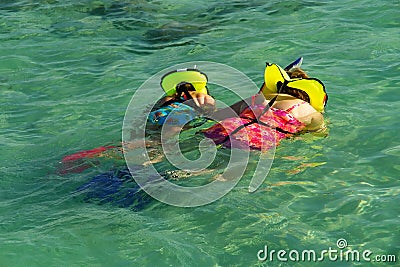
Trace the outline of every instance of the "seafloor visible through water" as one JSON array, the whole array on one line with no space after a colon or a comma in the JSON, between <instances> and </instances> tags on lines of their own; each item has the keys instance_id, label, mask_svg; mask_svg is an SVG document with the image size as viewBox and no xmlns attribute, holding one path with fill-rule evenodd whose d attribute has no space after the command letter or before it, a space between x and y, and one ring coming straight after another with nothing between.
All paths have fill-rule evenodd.
<instances>
[{"instance_id":1,"label":"seafloor visible through water","mask_svg":"<svg viewBox=\"0 0 400 267\"><path fill-rule=\"evenodd\" d=\"M258 266L381 266L398 264L400 244L399 130L400 44L399 1L321 1L303 0L267 1L146 1L136 0L114 1L1 0L0 8L0 266ZM207 61L225 64L242 72L261 86L266 61L285 65L299 56L304 56L303 68L310 74L324 81L329 97L325 115L329 130L327 137L307 134L283 141L277 148L271 170L258 191L250 194L247 189L252 173L247 173L230 193L213 203L195 208L173 207L151 199L132 183L112 183L103 177L111 171L119 170L123 178L123 161L107 158L92 159L85 163L92 167L75 173L63 174L57 171L62 158L73 153L120 142L125 111L135 91L154 74L173 65L190 61ZM288 251L314 250L318 256L330 248L338 250L336 259L324 254L323 261L308 259L294 263L296 254ZM287 261L279 260L276 253L260 262L257 255L266 245L269 251L285 250ZM222 88L210 86L214 97L229 102L236 100ZM338 256L349 251L372 251L368 258L348 259ZM184 185L210 179L209 173L197 177L185 176ZM85 191L95 176L99 190ZM159 163L165 174L170 174L168 163ZM253 151L250 159L257 159L260 155ZM138 192L141 198L132 199ZM219 158L222 162L229 154ZM139 170L137 175L147 175Z\"/></svg>"}]
</instances>

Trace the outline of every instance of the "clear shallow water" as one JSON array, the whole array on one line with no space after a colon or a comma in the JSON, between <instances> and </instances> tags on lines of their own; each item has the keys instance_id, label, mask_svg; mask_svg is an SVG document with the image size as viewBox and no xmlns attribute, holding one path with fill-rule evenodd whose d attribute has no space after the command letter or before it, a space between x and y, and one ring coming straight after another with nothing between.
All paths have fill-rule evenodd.
<instances>
[{"instance_id":1,"label":"clear shallow water","mask_svg":"<svg viewBox=\"0 0 400 267\"><path fill-rule=\"evenodd\" d=\"M109 1L2 1L0 5L0 129L0 166L0 266L132 266L255 266L258 262L256 253L266 245L273 249L335 249L338 238L345 238L352 249L371 250L374 254L395 254L399 260L399 145L398 141L399 83L399 4L395 1L267 1L232 2L218 1L124 1L116 5ZM110 204L100 205L85 202L74 190L94 176L110 169L119 162L103 160L101 164L80 174L61 176L56 173L58 163L62 157L77 151L120 141L124 112L134 91L148 78L166 67L187 61L212 61L227 64L245 73L260 85L266 60L283 65L301 55L305 57L304 69L324 81L329 95L326 117L329 122L329 137L321 138L306 135L300 140L286 140L278 147L272 169L260 190L253 194L246 193L250 175L246 176L233 191L219 201L203 207L186 209L168 206L157 202L138 212ZM321 266L338 266L369 265L365 263L325 261ZM273 266L293 266L290 262L285 263L274 261ZM224 97L224 92L216 90L215 97ZM298 266L319 265L302 261ZM383 263L369 263L380 267Z\"/></svg>"}]
</instances>

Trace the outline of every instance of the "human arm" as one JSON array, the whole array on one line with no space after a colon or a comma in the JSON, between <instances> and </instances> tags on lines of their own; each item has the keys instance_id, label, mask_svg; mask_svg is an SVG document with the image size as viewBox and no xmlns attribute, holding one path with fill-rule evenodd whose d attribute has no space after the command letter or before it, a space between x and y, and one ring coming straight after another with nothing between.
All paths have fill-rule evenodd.
<instances>
[{"instance_id":1,"label":"human arm","mask_svg":"<svg viewBox=\"0 0 400 267\"><path fill-rule=\"evenodd\" d=\"M214 112L216 108L215 106L215 102L214 98L207 94L195 91L188 91L190 98L187 97L185 93L180 94L176 94L172 96L166 96L160 99L155 106L156 107L158 108L171 101L178 99L182 97L186 100L185 101L184 103L208 114Z\"/></svg>"},{"instance_id":2,"label":"human arm","mask_svg":"<svg viewBox=\"0 0 400 267\"><path fill-rule=\"evenodd\" d=\"M316 131L321 130L325 128L324 118L322 114L318 112L314 112L310 117L309 124L306 125L306 130L311 131Z\"/></svg>"},{"instance_id":3,"label":"human arm","mask_svg":"<svg viewBox=\"0 0 400 267\"><path fill-rule=\"evenodd\" d=\"M210 114L215 111L216 107L214 98L210 96L210 95L195 91L188 91L192 99L185 99L188 101L187 104L198 108L205 113Z\"/></svg>"},{"instance_id":4,"label":"human arm","mask_svg":"<svg viewBox=\"0 0 400 267\"><path fill-rule=\"evenodd\" d=\"M323 114L314 109L310 104L299 99L295 99L290 96L288 96L292 98L284 99L280 99L274 106L274 107L279 109L288 111L291 115L299 121L305 126L304 131L317 131L325 127Z\"/></svg>"},{"instance_id":5,"label":"human arm","mask_svg":"<svg viewBox=\"0 0 400 267\"><path fill-rule=\"evenodd\" d=\"M213 113L213 119L217 120L221 120L232 117L237 117L246 107L250 106L252 99L252 97L249 98L241 100L231 105L231 106L220 109Z\"/></svg>"}]
</instances>

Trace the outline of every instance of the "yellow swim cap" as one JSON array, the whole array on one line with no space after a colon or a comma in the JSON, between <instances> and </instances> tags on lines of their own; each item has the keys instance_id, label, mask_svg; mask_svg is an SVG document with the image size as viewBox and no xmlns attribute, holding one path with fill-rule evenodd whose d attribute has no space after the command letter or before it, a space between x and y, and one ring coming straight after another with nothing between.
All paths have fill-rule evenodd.
<instances>
[{"instance_id":1,"label":"yellow swim cap","mask_svg":"<svg viewBox=\"0 0 400 267\"><path fill-rule=\"evenodd\" d=\"M265 96L270 94L285 93L285 88L299 90L306 95L309 101L310 105L314 107L318 112L323 112L325 106L327 101L328 97L326 93L324 84L319 80L315 78L309 78L291 79L287 73L279 65L267 63L264 76L265 85L262 90L262 92ZM291 90L286 90L289 92Z\"/></svg>"},{"instance_id":2,"label":"yellow swim cap","mask_svg":"<svg viewBox=\"0 0 400 267\"><path fill-rule=\"evenodd\" d=\"M208 94L207 82L208 80L206 74L196 69L179 69L170 72L164 75L161 79L160 84L167 96L173 96L176 92L176 88L178 84L185 82L192 84L196 91L201 93Z\"/></svg>"}]
</instances>

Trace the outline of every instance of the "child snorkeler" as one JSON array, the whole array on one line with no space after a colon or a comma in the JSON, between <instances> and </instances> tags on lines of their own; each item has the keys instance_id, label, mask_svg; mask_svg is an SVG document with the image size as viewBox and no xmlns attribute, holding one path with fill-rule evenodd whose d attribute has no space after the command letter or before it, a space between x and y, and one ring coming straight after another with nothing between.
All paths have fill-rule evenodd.
<instances>
[{"instance_id":1,"label":"child snorkeler","mask_svg":"<svg viewBox=\"0 0 400 267\"><path fill-rule=\"evenodd\" d=\"M210 96L207 86L208 79L207 75L196 68L181 69L169 72L162 76L160 84L166 95L156 103L149 114L147 120L147 132L155 138L150 138L144 142L144 140L133 141L127 144L121 145L104 146L89 150L78 152L67 156L62 159L62 165L58 173L65 175L71 172L78 173L96 165L98 158L119 158L123 160L122 149L133 149L139 146L159 147L160 142L159 135L161 127L165 127L166 138L172 138L181 132L182 129L186 129L192 127L198 127L207 121L206 116L213 113L216 110L214 97ZM161 157L157 157L155 161L159 161Z\"/></svg>"},{"instance_id":2,"label":"child snorkeler","mask_svg":"<svg viewBox=\"0 0 400 267\"><path fill-rule=\"evenodd\" d=\"M161 86L166 95L156 103L149 114L147 120L148 135L145 140L132 141L127 144L114 146L105 146L76 153L63 158L59 174L64 175L71 173L79 173L90 167L96 166L99 158L109 158L120 162L110 171L100 173L77 188L75 194L82 194L85 201L103 204L108 203L122 207L129 207L135 210L140 210L152 202L152 198L144 192L134 180L132 176L143 175L146 167L149 163L156 163L163 159L162 151L159 151L160 145L159 133L161 128L166 127L166 138L174 139L182 130L192 127L197 127L208 120L201 116L206 116L215 112L215 99L209 95L207 84L208 78L204 73L196 69L182 69L165 74L161 80ZM150 145L149 152L150 162L146 160L134 166L130 165L129 171L124 161L123 150L128 150ZM164 179L175 179L185 177L187 171L173 170L159 172ZM156 180L156 177L148 177L149 180Z\"/></svg>"}]
</instances>

